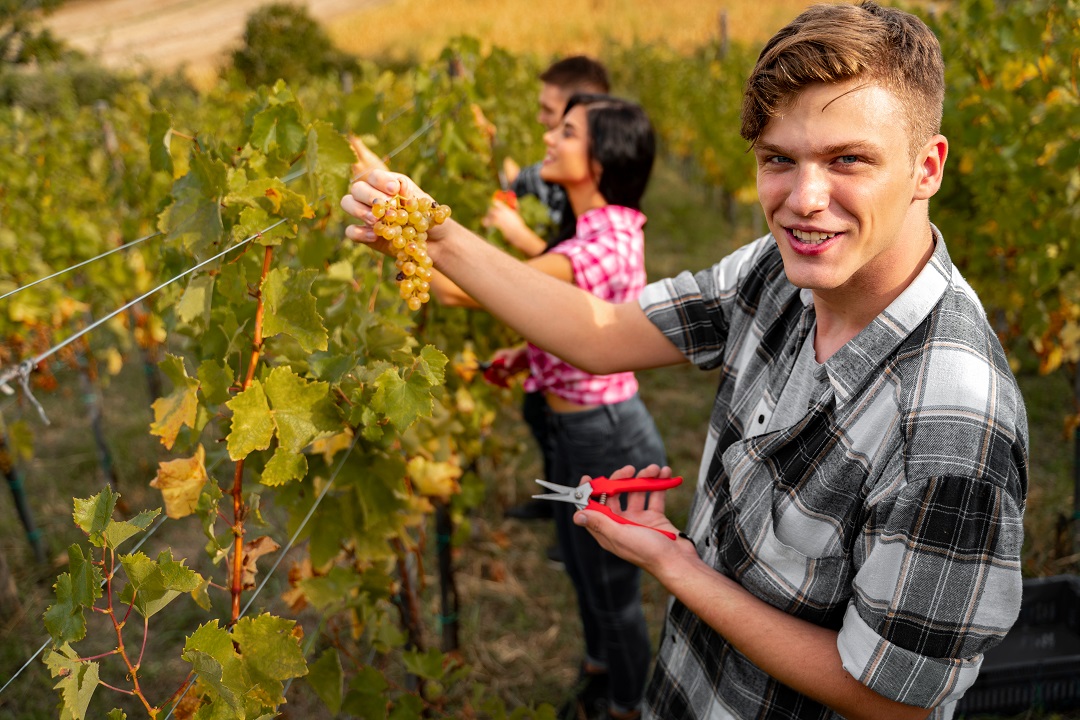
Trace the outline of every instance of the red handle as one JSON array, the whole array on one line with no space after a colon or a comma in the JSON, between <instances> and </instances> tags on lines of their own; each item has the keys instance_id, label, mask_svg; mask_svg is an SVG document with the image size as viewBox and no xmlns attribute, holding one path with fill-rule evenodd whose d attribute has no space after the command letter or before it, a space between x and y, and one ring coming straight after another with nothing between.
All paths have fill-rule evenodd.
<instances>
[{"instance_id":1,"label":"red handle","mask_svg":"<svg viewBox=\"0 0 1080 720\"><path fill-rule=\"evenodd\" d=\"M604 477L599 477L591 480L592 496L602 494L615 495L628 492L643 491L659 491L674 488L682 483L683 477L661 478L643 478L637 477L618 480L614 480Z\"/></svg>"},{"instance_id":2,"label":"red handle","mask_svg":"<svg viewBox=\"0 0 1080 720\"><path fill-rule=\"evenodd\" d=\"M599 512L605 515L620 524L632 525L649 529L660 533L666 536L671 540L676 540L677 536L675 533L648 526L642 525L617 514L609 507L592 500L590 500L586 508L588 510Z\"/></svg>"}]
</instances>

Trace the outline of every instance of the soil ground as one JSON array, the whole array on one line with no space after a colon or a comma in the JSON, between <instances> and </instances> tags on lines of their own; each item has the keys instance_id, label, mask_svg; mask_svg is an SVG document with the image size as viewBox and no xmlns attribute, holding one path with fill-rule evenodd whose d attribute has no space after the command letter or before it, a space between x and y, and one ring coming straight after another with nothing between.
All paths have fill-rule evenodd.
<instances>
[{"instance_id":1,"label":"soil ground","mask_svg":"<svg viewBox=\"0 0 1080 720\"><path fill-rule=\"evenodd\" d=\"M111 68L142 66L162 70L173 70L184 66L195 76L210 72L219 66L224 55L241 41L248 16L258 7L268 4L269 0L79 0L65 5L44 19L45 25L76 48L98 56ZM382 4L386 0L293 0L293 4L304 6L312 17L324 23L337 17L351 14Z\"/></svg>"}]
</instances>

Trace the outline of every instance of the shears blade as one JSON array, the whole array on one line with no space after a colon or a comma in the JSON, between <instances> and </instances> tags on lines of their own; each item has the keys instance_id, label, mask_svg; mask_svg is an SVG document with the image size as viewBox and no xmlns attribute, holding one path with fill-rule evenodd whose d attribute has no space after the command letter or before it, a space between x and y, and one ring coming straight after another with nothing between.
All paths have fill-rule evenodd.
<instances>
[{"instance_id":1,"label":"shears blade","mask_svg":"<svg viewBox=\"0 0 1080 720\"><path fill-rule=\"evenodd\" d=\"M533 495L533 499L540 499L556 501L567 502L583 507L587 504L589 497L588 492L588 488L583 486L573 487L565 486L539 479L534 482L553 492L543 494Z\"/></svg>"}]
</instances>

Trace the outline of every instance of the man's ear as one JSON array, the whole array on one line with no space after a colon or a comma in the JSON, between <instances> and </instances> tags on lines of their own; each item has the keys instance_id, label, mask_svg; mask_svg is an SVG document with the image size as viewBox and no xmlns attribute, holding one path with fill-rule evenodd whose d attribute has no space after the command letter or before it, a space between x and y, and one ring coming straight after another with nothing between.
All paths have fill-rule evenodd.
<instances>
[{"instance_id":1,"label":"man's ear","mask_svg":"<svg viewBox=\"0 0 1080 720\"><path fill-rule=\"evenodd\" d=\"M943 135L937 134L928 140L919 152L914 169L916 182L914 195L913 199L926 200L933 196L939 189L943 179L944 169L948 152L948 141Z\"/></svg>"}]
</instances>

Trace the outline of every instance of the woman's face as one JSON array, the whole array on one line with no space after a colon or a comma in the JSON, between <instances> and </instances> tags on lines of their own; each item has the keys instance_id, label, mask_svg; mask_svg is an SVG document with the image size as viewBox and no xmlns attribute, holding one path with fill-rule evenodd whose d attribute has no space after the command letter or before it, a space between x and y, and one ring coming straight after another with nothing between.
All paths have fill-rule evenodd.
<instances>
[{"instance_id":1,"label":"woman's face","mask_svg":"<svg viewBox=\"0 0 1080 720\"><path fill-rule=\"evenodd\" d=\"M560 123L553 129L544 134L544 139L547 149L540 171L541 178L568 188L583 184L596 184L596 176L591 165L588 149L589 145L587 125L587 112L585 106L577 105L564 115Z\"/></svg>"}]
</instances>

